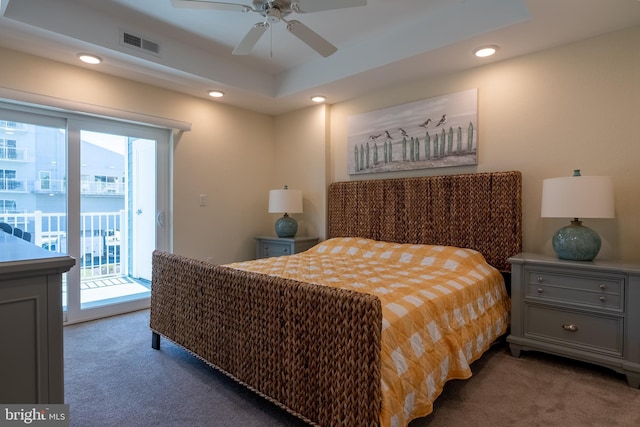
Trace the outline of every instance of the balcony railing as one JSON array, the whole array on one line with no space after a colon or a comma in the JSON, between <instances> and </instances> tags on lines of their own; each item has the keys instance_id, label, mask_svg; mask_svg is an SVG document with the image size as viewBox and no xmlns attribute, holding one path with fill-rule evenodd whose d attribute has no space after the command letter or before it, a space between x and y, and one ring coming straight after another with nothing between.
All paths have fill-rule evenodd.
<instances>
[{"instance_id":1,"label":"balcony railing","mask_svg":"<svg viewBox=\"0 0 640 427\"><path fill-rule=\"evenodd\" d=\"M66 180L50 179L39 179L34 182L34 191L38 192L61 193L66 192Z\"/></svg>"},{"instance_id":2,"label":"balcony railing","mask_svg":"<svg viewBox=\"0 0 640 427\"><path fill-rule=\"evenodd\" d=\"M0 191L27 192L27 179L5 178L0 178Z\"/></svg>"},{"instance_id":3,"label":"balcony railing","mask_svg":"<svg viewBox=\"0 0 640 427\"><path fill-rule=\"evenodd\" d=\"M92 280L126 273L128 271L127 246L126 239L122 239L122 232L126 223L126 211L122 210L116 212L105 212L81 213L80 254L81 280ZM9 214L0 214L0 222L5 222L32 234L31 242L52 252L66 254L68 250L67 219L65 213L44 213L40 211L31 213Z\"/></svg>"},{"instance_id":4,"label":"balcony railing","mask_svg":"<svg viewBox=\"0 0 640 427\"><path fill-rule=\"evenodd\" d=\"M81 183L81 194L93 196L121 196L125 194L125 187L124 183L117 183L99 182L83 180ZM33 191L39 193L63 193L67 191L67 181L58 179L40 179L33 182ZM26 179L4 178L0 178L0 191L26 192L28 189L28 182Z\"/></svg>"},{"instance_id":5,"label":"balcony railing","mask_svg":"<svg viewBox=\"0 0 640 427\"><path fill-rule=\"evenodd\" d=\"M85 180L81 180L81 193L84 195L123 195L125 192L125 187L124 183L106 182L91 181Z\"/></svg>"},{"instance_id":6,"label":"balcony railing","mask_svg":"<svg viewBox=\"0 0 640 427\"><path fill-rule=\"evenodd\" d=\"M19 148L2 146L0 149L0 160L23 161L27 161L27 150L23 148Z\"/></svg>"},{"instance_id":7,"label":"balcony railing","mask_svg":"<svg viewBox=\"0 0 640 427\"><path fill-rule=\"evenodd\" d=\"M0 120L0 129L2 130L14 132L19 131L25 132L26 131L25 126L23 123L16 122L3 120Z\"/></svg>"}]
</instances>

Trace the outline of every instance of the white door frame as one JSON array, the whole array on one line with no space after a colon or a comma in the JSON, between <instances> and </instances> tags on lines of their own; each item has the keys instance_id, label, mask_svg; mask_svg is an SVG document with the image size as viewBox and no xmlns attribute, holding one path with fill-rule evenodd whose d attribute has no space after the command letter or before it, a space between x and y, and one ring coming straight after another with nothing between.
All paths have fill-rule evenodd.
<instances>
[{"instance_id":1,"label":"white door frame","mask_svg":"<svg viewBox=\"0 0 640 427\"><path fill-rule=\"evenodd\" d=\"M80 224L80 148L81 144L80 135L81 131L91 131L156 141L156 186L156 203L152 217L161 216L166 217L170 211L169 206L167 202L171 199L168 193L171 189L167 185L170 181L170 172L167 167L171 162L167 157L170 153L171 134L169 130L145 127L116 122L78 118L70 118L68 122L68 153L69 163L68 213L70 234L69 239L69 254L79 260L80 249L79 227L72 227L71 224ZM67 275L67 293L68 297L66 323L74 323L147 308L150 304L150 298L143 298L107 305L82 309L80 301L80 268L73 268ZM165 223L154 221L156 237L155 241L156 249L171 250L167 244L170 240L170 227ZM125 253L120 254L121 258L129 255ZM122 240L128 237L122 235Z\"/></svg>"}]
</instances>

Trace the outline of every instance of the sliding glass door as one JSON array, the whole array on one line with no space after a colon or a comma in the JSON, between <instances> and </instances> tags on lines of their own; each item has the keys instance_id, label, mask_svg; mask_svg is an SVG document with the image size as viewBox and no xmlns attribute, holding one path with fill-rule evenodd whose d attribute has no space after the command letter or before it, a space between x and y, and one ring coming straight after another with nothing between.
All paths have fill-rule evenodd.
<instances>
[{"instance_id":1,"label":"sliding glass door","mask_svg":"<svg viewBox=\"0 0 640 427\"><path fill-rule=\"evenodd\" d=\"M71 323L148 307L151 283L151 254L155 248L170 250L170 230L164 219L169 216L170 196L170 131L166 130L74 115L38 114L29 109L16 110L0 109L0 142L0 199L4 208L0 213L0 220L20 225L31 234L33 243L54 252L67 253L77 259L77 265L65 275L63 299L66 320ZM12 126L23 133L18 137L9 137ZM4 191L2 185L12 189Z\"/></svg>"},{"instance_id":2,"label":"sliding glass door","mask_svg":"<svg viewBox=\"0 0 640 427\"><path fill-rule=\"evenodd\" d=\"M79 231L79 274L69 278L67 318L69 322L105 316L148 307L151 288L151 254L155 248L168 248L168 227L161 220L168 212L169 131L130 125L76 119L69 121L69 136L70 154L79 157L79 162L70 162L77 167L70 170L70 176L76 176L79 189L69 193L80 196L76 199L70 197L70 213L77 204Z\"/></svg>"}]
</instances>

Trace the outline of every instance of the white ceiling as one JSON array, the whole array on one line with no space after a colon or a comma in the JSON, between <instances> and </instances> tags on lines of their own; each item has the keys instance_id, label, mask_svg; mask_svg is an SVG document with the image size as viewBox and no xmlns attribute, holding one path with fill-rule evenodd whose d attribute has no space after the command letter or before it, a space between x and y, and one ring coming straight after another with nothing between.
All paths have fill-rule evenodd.
<instances>
[{"instance_id":1,"label":"white ceiling","mask_svg":"<svg viewBox=\"0 0 640 427\"><path fill-rule=\"evenodd\" d=\"M287 31L283 22L272 25L248 56L231 55L231 51L253 25L264 20L259 14L217 10L173 8L170 0L0 0L0 46L80 66L78 52L93 52L105 60L94 68L99 71L140 81L205 98L209 89L220 89L227 94L219 102L270 114L280 114L310 105L310 95L326 95L328 103L340 102L385 87L417 79L471 68L640 24L640 0L368 0L366 6L319 12L289 15L305 24L337 47L336 53L325 59ZM120 34L123 30L159 44L158 55L120 44ZM495 44L501 48L493 58L474 58L471 51L482 44ZM251 0L225 0L231 3L252 5Z\"/></svg>"}]
</instances>

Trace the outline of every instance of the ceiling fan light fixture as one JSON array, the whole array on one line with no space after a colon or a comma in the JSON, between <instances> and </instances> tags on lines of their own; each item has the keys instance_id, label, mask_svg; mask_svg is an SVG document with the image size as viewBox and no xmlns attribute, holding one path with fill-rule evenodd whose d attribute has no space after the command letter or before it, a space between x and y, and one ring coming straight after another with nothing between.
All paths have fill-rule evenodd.
<instances>
[{"instance_id":1,"label":"ceiling fan light fixture","mask_svg":"<svg viewBox=\"0 0 640 427\"><path fill-rule=\"evenodd\" d=\"M209 96L210 96L214 98L220 98L224 96L224 92L217 90L211 90L208 92Z\"/></svg>"},{"instance_id":2,"label":"ceiling fan light fixture","mask_svg":"<svg viewBox=\"0 0 640 427\"><path fill-rule=\"evenodd\" d=\"M498 46L494 45L486 45L477 48L473 51L474 55L481 58L488 57L494 55L498 49Z\"/></svg>"},{"instance_id":3,"label":"ceiling fan light fixture","mask_svg":"<svg viewBox=\"0 0 640 427\"><path fill-rule=\"evenodd\" d=\"M315 95L311 97L311 100L316 103L321 103L326 101L326 97L321 95Z\"/></svg>"},{"instance_id":4,"label":"ceiling fan light fixture","mask_svg":"<svg viewBox=\"0 0 640 427\"><path fill-rule=\"evenodd\" d=\"M273 24L277 23L282 19L282 15L280 10L276 7L272 7L266 11L266 15L267 21Z\"/></svg>"},{"instance_id":5,"label":"ceiling fan light fixture","mask_svg":"<svg viewBox=\"0 0 640 427\"><path fill-rule=\"evenodd\" d=\"M99 64L102 62L102 58L101 58L96 55L85 53L80 53L77 55L80 60L85 63L94 65Z\"/></svg>"}]
</instances>

